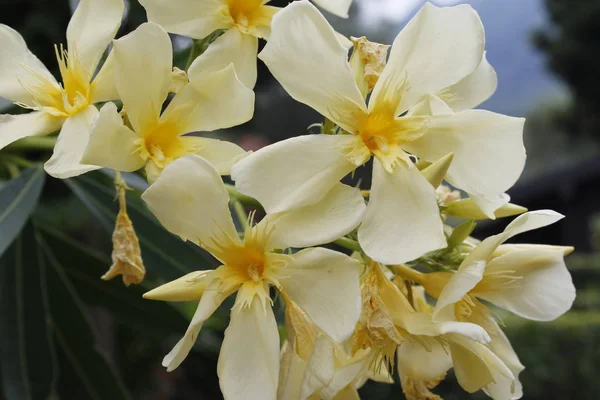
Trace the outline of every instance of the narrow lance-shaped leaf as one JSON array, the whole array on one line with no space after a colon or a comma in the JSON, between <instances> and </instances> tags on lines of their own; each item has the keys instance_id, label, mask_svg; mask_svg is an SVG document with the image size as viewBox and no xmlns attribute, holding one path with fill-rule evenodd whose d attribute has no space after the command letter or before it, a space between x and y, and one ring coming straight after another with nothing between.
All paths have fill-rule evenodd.
<instances>
[{"instance_id":1,"label":"narrow lance-shaped leaf","mask_svg":"<svg viewBox=\"0 0 600 400\"><path fill-rule=\"evenodd\" d=\"M55 250L39 235L38 243L44 253L48 264L47 278L55 341L60 372L57 388L58 396L65 399L116 400L127 400L131 399L119 376L113 368L106 355L98 346L94 333L97 329L92 328L93 324L89 315L76 290L55 254Z\"/></svg>"},{"instance_id":2,"label":"narrow lance-shaped leaf","mask_svg":"<svg viewBox=\"0 0 600 400\"><path fill-rule=\"evenodd\" d=\"M2 373L2 386L6 400L42 400L50 398L54 392L57 372L51 330L51 322L46 280L46 266L40 250L36 245L34 226L29 222L0 259L0 362Z\"/></svg>"},{"instance_id":3,"label":"narrow lance-shaped leaf","mask_svg":"<svg viewBox=\"0 0 600 400\"><path fill-rule=\"evenodd\" d=\"M0 191L0 255L4 252L19 233L29 218L36 206L38 202L45 179L45 175L42 168L31 168L22 173L19 177L6 184Z\"/></svg>"}]
</instances>

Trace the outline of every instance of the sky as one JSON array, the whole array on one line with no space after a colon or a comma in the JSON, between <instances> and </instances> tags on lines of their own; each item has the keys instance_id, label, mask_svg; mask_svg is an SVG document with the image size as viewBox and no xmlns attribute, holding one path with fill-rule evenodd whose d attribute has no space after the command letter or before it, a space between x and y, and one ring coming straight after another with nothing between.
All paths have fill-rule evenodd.
<instances>
[{"instance_id":1,"label":"sky","mask_svg":"<svg viewBox=\"0 0 600 400\"><path fill-rule=\"evenodd\" d=\"M360 11L359 17L364 24L375 24L382 20L390 22L401 22L406 20L415 13L420 6L426 2L422 0L356 0ZM432 3L439 6L449 6L461 3L461 0L433 0Z\"/></svg>"}]
</instances>

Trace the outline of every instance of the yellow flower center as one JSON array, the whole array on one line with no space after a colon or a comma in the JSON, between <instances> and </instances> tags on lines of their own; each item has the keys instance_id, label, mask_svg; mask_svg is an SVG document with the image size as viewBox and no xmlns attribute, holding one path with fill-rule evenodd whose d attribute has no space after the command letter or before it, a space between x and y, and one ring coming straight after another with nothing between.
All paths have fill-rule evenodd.
<instances>
[{"instance_id":1,"label":"yellow flower center","mask_svg":"<svg viewBox=\"0 0 600 400\"><path fill-rule=\"evenodd\" d=\"M271 252L267 249L270 233L268 228L261 226L246 229L243 241L223 235L216 236L212 243L204 245L210 253L220 260L223 264L217 271L217 276L221 281L225 292L239 287L239 297L241 305L251 305L254 296L258 296L265 304L269 299L269 285L280 286L277 276L277 272L286 265L289 256Z\"/></svg>"},{"instance_id":2,"label":"yellow flower center","mask_svg":"<svg viewBox=\"0 0 600 400\"><path fill-rule=\"evenodd\" d=\"M62 46L55 46L56 55L62 79L62 86L58 85L47 77L35 71L26 65L21 65L29 74L20 78L21 85L31 94L34 100L34 104L18 104L23 107L36 110L41 110L58 117L67 117L75 114L84 109L90 104L94 89L94 84L91 80L92 72L86 70L80 63L75 52L69 53Z\"/></svg>"},{"instance_id":3,"label":"yellow flower center","mask_svg":"<svg viewBox=\"0 0 600 400\"><path fill-rule=\"evenodd\" d=\"M388 172L392 172L399 160L410 162L409 156L402 148L403 144L417 139L423 135L427 120L426 117L416 116L400 116L398 111L405 88L404 83L398 87L392 87L388 80L381 89L376 97L371 98L372 106L369 111L355 110L343 110L337 112L342 116L348 116L352 119L355 130L356 138L348 152L349 158L359 166L369 160L371 156L377 157Z\"/></svg>"},{"instance_id":4,"label":"yellow flower center","mask_svg":"<svg viewBox=\"0 0 600 400\"><path fill-rule=\"evenodd\" d=\"M262 0L228 0L227 5L229 15L233 23L241 32L258 37L265 38L270 30L270 25L272 17L276 9L274 7L270 7L263 5L268 1Z\"/></svg>"},{"instance_id":5,"label":"yellow flower center","mask_svg":"<svg viewBox=\"0 0 600 400\"><path fill-rule=\"evenodd\" d=\"M194 105L184 105L175 110L168 110L163 114L158 123L149 123L142 134L140 138L136 140L137 150L142 158L152 164L152 170L147 169L149 181L153 181L163 169L175 160L187 154L192 154L198 152L201 147L200 141L196 137L188 136L183 136L185 127L184 126L187 119L193 109Z\"/></svg>"}]
</instances>

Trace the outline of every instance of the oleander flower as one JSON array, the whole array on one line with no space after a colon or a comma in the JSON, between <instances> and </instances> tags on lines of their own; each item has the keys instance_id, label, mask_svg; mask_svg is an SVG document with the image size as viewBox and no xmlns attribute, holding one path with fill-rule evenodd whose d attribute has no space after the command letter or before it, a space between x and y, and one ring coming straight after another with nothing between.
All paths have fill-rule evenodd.
<instances>
[{"instance_id":1,"label":"oleander flower","mask_svg":"<svg viewBox=\"0 0 600 400\"><path fill-rule=\"evenodd\" d=\"M350 336L360 315L359 262L341 253L323 248L309 248L293 254L275 250L293 247L306 247L329 242L346 234L357 226L365 209L364 201L358 189L339 184L321 203L288 213L267 215L259 224L247 228L242 238L238 235L228 208L229 197L218 173L208 161L196 155L190 155L173 162L144 194L143 198L157 217L168 230L203 247L224 264L215 270L194 272L147 293L146 298L164 300L200 300L198 308L185 335L162 362L171 371L181 364L191 349L204 322L226 298L237 292L236 298L218 362L220 385L226 399L272 399L276 397L279 368L279 335L271 306L270 288L275 288L286 298L298 305L318 328L336 342L342 342Z\"/></svg>"},{"instance_id":2,"label":"oleander flower","mask_svg":"<svg viewBox=\"0 0 600 400\"><path fill-rule=\"evenodd\" d=\"M344 343L336 343L319 331L317 327L297 305L288 300L286 304L285 321L287 339L283 346L282 352L278 390L278 399L285 400L307 400L359 399L358 390L368 379L392 384L393 380L385 367L380 368L380 373L372 373L368 367L371 359L371 353L368 349L360 351L353 355L348 353L348 344L349 340Z\"/></svg>"},{"instance_id":3,"label":"oleander flower","mask_svg":"<svg viewBox=\"0 0 600 400\"><path fill-rule=\"evenodd\" d=\"M268 212L281 212L314 203L327 194L328 190L346 175L373 158L373 177L368 208L358 234L359 241L366 254L374 260L387 264L400 263L415 259L427 252L447 246L434 189L412 163L416 155L429 163L454 152L454 157L446 179L453 185L488 202L506 202L502 195L516 180L524 167L525 155L522 140L523 120L485 111L467 109L487 99L495 88L496 76L484 57L484 32L479 17L469 5L441 8L427 4L396 38L387 64L380 76L367 104L356 83L348 61L347 50L320 12L306 0L291 4L274 17L269 41L259 56L290 95L297 100L310 106L340 127L343 131L336 135L306 135L286 140L264 148L236 164L231 172L239 191L258 199Z\"/></svg>"},{"instance_id":4,"label":"oleander flower","mask_svg":"<svg viewBox=\"0 0 600 400\"><path fill-rule=\"evenodd\" d=\"M524 318L540 321L549 321L555 319L570 309L575 298L575 288L564 261L564 256L572 252L573 247L520 244L501 244L515 235L552 224L564 217L550 209L525 213L518 217L500 234L489 237L476 246L462 263L456 273L448 272L437 272L425 274L403 266L396 267L396 271L405 277L421 284L430 295L438 299L433 314L434 321L461 321L474 323L480 325L490 334L491 340L488 347L510 370L515 378L513 385L495 388L500 391L493 398L520 398L522 394L522 387L518 377L524 367L487 306L479 300L484 300Z\"/></svg>"},{"instance_id":5,"label":"oleander flower","mask_svg":"<svg viewBox=\"0 0 600 400\"><path fill-rule=\"evenodd\" d=\"M258 39L265 39L269 37L272 18L281 8L266 5L270 0L141 0L140 2L147 12L148 20L160 24L169 32L178 34L196 39L202 39L214 32L220 30L225 30L196 61L198 68L204 71L218 71L233 63L240 79L248 88L253 88L257 79L257 67Z\"/></svg>"},{"instance_id":6,"label":"oleander flower","mask_svg":"<svg viewBox=\"0 0 600 400\"><path fill-rule=\"evenodd\" d=\"M102 56L119 29L124 9L123 0L81 0L67 28L67 49L60 45L54 47L63 83L58 82L36 56L31 53L21 35L6 25L0 24L0 96L32 112L19 115L0 115L0 149L20 139L31 136L46 135L61 130L53 154L44 166L49 175L59 178L73 177L98 168L92 165L80 165L80 160L87 144L92 124L98 114L95 103L117 99L112 66L107 61L96 75Z\"/></svg>"},{"instance_id":7,"label":"oleander flower","mask_svg":"<svg viewBox=\"0 0 600 400\"><path fill-rule=\"evenodd\" d=\"M156 23L145 23L130 34L116 41L114 45L114 64L117 90L123 103L129 126L125 123L113 102L103 105L94 127L82 162L127 172L134 171L144 167L149 181L154 181L165 167L178 158L188 154L198 154L212 163L222 175L228 175L233 164L246 155L244 150L232 143L215 139L184 135L192 132L209 131L238 125L251 119L254 111L254 93L239 81L232 65L207 74L196 62L188 70L189 83L183 86L163 112L162 107L172 87L172 45L168 33Z\"/></svg>"},{"instance_id":8,"label":"oleander flower","mask_svg":"<svg viewBox=\"0 0 600 400\"><path fill-rule=\"evenodd\" d=\"M490 342L490 337L484 328L471 322L433 320L431 310L422 306L417 289L411 292L411 302L396 284L388 279L382 267L376 263L370 263L370 269L362 278L363 312L354 339L355 343L354 350L370 346L373 352L392 364L396 353L398 371L407 395L426 394L423 387L432 388L444 378L447 371L453 367L459 384L467 391L474 392L481 389L492 392L512 387L515 379L511 371L486 345ZM407 384L418 392L406 392Z\"/></svg>"},{"instance_id":9,"label":"oleander flower","mask_svg":"<svg viewBox=\"0 0 600 400\"><path fill-rule=\"evenodd\" d=\"M476 299L481 299L494 304L524 318L539 321L548 321L556 319L570 309L575 297L575 288L564 261L564 256L573 251L573 247L523 244L502 244L507 240L518 234L550 225L564 217L550 209L523 213L507 226L504 232L487 238L477 245L464 260L456 272L436 272L424 274L404 266L396 267L402 275L423 285L429 294L438 299L434 313L434 320L451 320L469 317L472 305L479 304Z\"/></svg>"},{"instance_id":10,"label":"oleander flower","mask_svg":"<svg viewBox=\"0 0 600 400\"><path fill-rule=\"evenodd\" d=\"M428 346L416 346L411 342L402 343L397 352L398 372L401 378L403 390L408 400L438 399L428 390L435 388L445 377L447 369L454 367L457 380L464 390L471 393L481 390L493 398L499 400L516 399L522 396L521 386L517 376L524 368L501 330L495 331L489 331L491 324L479 325L486 329L490 336L491 341L485 344L469 341L455 335L447 337L445 341L429 341ZM422 286L411 286L411 292L414 306L417 311L431 315L435 309L426 302L425 291Z\"/></svg>"}]
</instances>

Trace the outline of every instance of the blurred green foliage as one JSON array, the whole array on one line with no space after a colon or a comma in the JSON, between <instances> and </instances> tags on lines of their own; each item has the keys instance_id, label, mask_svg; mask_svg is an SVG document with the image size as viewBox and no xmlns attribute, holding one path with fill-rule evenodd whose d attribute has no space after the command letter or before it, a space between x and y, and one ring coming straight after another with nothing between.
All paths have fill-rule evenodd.
<instances>
[{"instance_id":1,"label":"blurred green foliage","mask_svg":"<svg viewBox=\"0 0 600 400\"><path fill-rule=\"evenodd\" d=\"M596 0L545 0L551 24L545 28L538 30L534 36L534 41L537 47L546 54L548 67L569 86L573 99L567 113L555 116L554 122L563 125L568 133L581 133L589 135L599 141L600 116L597 111L600 101L600 82L597 77L600 66L600 27L600 2Z\"/></svg>"}]
</instances>

